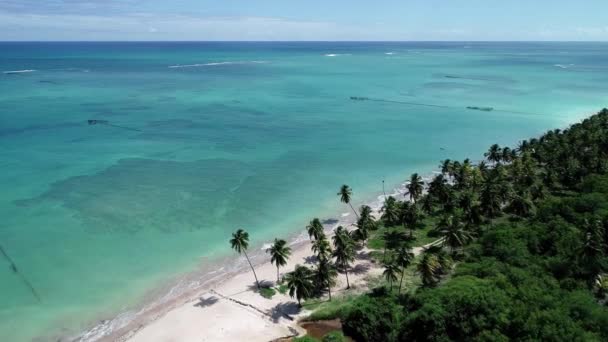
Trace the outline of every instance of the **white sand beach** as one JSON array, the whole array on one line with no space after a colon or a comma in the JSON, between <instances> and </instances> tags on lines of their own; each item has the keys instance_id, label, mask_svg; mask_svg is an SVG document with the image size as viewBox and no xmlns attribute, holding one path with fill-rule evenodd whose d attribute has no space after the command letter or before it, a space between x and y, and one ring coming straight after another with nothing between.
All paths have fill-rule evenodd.
<instances>
[{"instance_id":1,"label":"white sand beach","mask_svg":"<svg viewBox=\"0 0 608 342\"><path fill-rule=\"evenodd\" d=\"M272 299L267 299L257 293L252 272L249 270L221 283L213 289L200 294L197 298L177 307L135 332L130 334L125 340L136 342L163 341L161 342L178 341L268 341L301 333L304 331L297 324L297 319L306 315L306 310L299 310L295 299L277 292ZM380 275L382 270L365 258L367 250L359 251L358 257L349 276L352 292L365 286L365 278L369 275ZM280 270L282 274L293 270L296 264L312 266L314 259L313 254L310 250L310 241L294 245L288 265ZM268 262L255 267L260 282L276 284L276 267ZM339 274L337 285L331 290L335 294L344 291L346 287L345 275ZM285 315L292 316L293 320L287 319Z\"/></svg>"},{"instance_id":2,"label":"white sand beach","mask_svg":"<svg viewBox=\"0 0 608 342\"><path fill-rule=\"evenodd\" d=\"M305 308L299 309L296 300L278 292L270 299L263 298L257 291L252 271L247 270L218 284L213 288L202 292L193 299L175 307L163 314L120 337L115 336L112 340L139 342L242 341L260 342L277 340L282 338L307 333L298 324L298 320L311 313ZM370 277L381 276L382 268L370 261L368 248L358 251L356 259L349 272L349 279L351 287L348 291L352 293L358 293L367 289L367 281ZM292 245L292 253L287 265L280 269L282 275L293 270L297 264L313 266L315 261L309 240ZM276 267L268 261L255 267L260 283L276 285ZM337 297L346 291L346 280L344 274L339 274L336 285L332 289L332 294ZM423 247L415 247L412 252L419 254ZM374 216L379 216L379 212L374 212Z\"/></svg>"}]
</instances>

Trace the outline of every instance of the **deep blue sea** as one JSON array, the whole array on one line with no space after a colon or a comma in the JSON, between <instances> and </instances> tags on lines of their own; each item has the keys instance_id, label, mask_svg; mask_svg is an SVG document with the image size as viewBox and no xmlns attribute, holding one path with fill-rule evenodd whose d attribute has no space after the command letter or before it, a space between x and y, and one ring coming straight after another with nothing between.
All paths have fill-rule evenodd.
<instances>
[{"instance_id":1,"label":"deep blue sea","mask_svg":"<svg viewBox=\"0 0 608 342\"><path fill-rule=\"evenodd\" d=\"M343 182L353 187L355 206L375 198L382 190L382 179L393 188L414 172L430 174L444 158L479 158L491 143L515 145L519 140L575 122L608 105L608 43L244 43L212 43L0 43L0 244L18 267L19 275L13 272L4 258L0 260L0 336L3 341L45 340L76 333L137 305L150 292L231 253L227 242L233 229L244 228L250 232L253 250L273 238L293 236L313 217L335 218L348 211L335 194ZM24 276L42 299L38 302L20 274ZM492 111L470 110L467 106L492 107Z\"/></svg>"}]
</instances>

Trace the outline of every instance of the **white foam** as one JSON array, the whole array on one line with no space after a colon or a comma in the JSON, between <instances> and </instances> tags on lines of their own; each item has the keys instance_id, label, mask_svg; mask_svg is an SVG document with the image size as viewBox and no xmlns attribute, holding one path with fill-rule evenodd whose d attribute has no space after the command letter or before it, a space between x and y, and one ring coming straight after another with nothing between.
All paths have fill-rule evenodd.
<instances>
[{"instance_id":1,"label":"white foam","mask_svg":"<svg viewBox=\"0 0 608 342\"><path fill-rule=\"evenodd\" d=\"M323 55L326 57L334 57L345 56L349 56L352 54L340 54L331 53Z\"/></svg>"},{"instance_id":2,"label":"white foam","mask_svg":"<svg viewBox=\"0 0 608 342\"><path fill-rule=\"evenodd\" d=\"M567 69L575 65L573 64L556 64L553 66L563 69Z\"/></svg>"},{"instance_id":3,"label":"white foam","mask_svg":"<svg viewBox=\"0 0 608 342\"><path fill-rule=\"evenodd\" d=\"M350 213L346 212L348 213L343 213L342 212L341 217L346 217L350 215Z\"/></svg>"},{"instance_id":4,"label":"white foam","mask_svg":"<svg viewBox=\"0 0 608 342\"><path fill-rule=\"evenodd\" d=\"M389 55L393 55L396 53L394 52L387 52L384 54Z\"/></svg>"},{"instance_id":5,"label":"white foam","mask_svg":"<svg viewBox=\"0 0 608 342\"><path fill-rule=\"evenodd\" d=\"M3 71L4 74L11 74L28 73L34 72L37 70L27 69L26 70L22 70L8 71Z\"/></svg>"},{"instance_id":6,"label":"white foam","mask_svg":"<svg viewBox=\"0 0 608 342\"><path fill-rule=\"evenodd\" d=\"M256 60L252 61L228 61L220 62L200 63L196 64L178 65L174 65L167 67L170 68L183 68L202 67L211 66L230 65L251 64L260 64L267 63L267 61L261 61Z\"/></svg>"}]
</instances>

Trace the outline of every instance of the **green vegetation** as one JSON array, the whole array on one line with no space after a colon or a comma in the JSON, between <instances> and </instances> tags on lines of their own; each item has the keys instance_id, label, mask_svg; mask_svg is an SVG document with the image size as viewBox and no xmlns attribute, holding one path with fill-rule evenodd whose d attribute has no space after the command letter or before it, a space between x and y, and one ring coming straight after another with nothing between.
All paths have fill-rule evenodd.
<instances>
[{"instance_id":1,"label":"green vegetation","mask_svg":"<svg viewBox=\"0 0 608 342\"><path fill-rule=\"evenodd\" d=\"M402 202L388 197L384 207L383 226L371 235L369 246L380 250L375 256L386 264L385 276L388 284L340 305L333 313L341 317L345 334L359 341L409 341L487 340L608 341L607 276L608 256L608 109L603 111L566 130L552 130L537 139L524 140L516 149L492 145L486 154L487 161L474 165L467 159L462 162L447 160L441 163L442 173L429 182L426 195L418 191L418 177L414 174L408 187L412 202ZM427 248L413 261L398 263L405 247L413 242L407 238L408 224L417 221L442 243ZM391 291L399 271L394 265L399 265L403 274L413 268L421 281L420 289L400 294ZM414 213L412 219L412 205L423 214ZM430 228L426 220L434 220Z\"/></svg>"},{"instance_id":2,"label":"green vegetation","mask_svg":"<svg viewBox=\"0 0 608 342\"><path fill-rule=\"evenodd\" d=\"M289 289L286 284L282 284L277 287L277 291L281 294L288 294L286 293L290 290Z\"/></svg>"},{"instance_id":3,"label":"green vegetation","mask_svg":"<svg viewBox=\"0 0 608 342\"><path fill-rule=\"evenodd\" d=\"M318 219L314 219L307 228L316 258L315 269L299 265L285 276L286 288L299 304L305 299L307 308L316 310L309 318L315 320L340 317L346 335L358 341L491 341L526 340L562 341L608 341L608 152L608 109L564 130L552 130L538 138L522 141L516 149L492 145L486 154L487 160L474 165L470 160L441 162L441 173L425 184L417 174L412 175L407 186L409 201L386 197L380 222L376 222L371 215L371 208L362 205L358 214L350 203L353 190L344 184L338 194L342 202L350 205L357 217L356 229L350 232L342 227L337 228L330 244ZM344 274L349 288L348 271L354 259L354 250L367 245L373 250L372 258L385 267L382 278L369 281L373 291L359 296L345 295L332 302L331 293L339 269ZM246 256L248 235L240 230L233 234L232 248ZM425 246L419 256L413 256L413 245ZM311 300L322 296L327 290L329 301Z\"/></svg>"},{"instance_id":4,"label":"green vegetation","mask_svg":"<svg viewBox=\"0 0 608 342\"><path fill-rule=\"evenodd\" d=\"M265 298L270 299L276 294L276 290L270 287L262 287L259 291L260 295Z\"/></svg>"},{"instance_id":5,"label":"green vegetation","mask_svg":"<svg viewBox=\"0 0 608 342\"><path fill-rule=\"evenodd\" d=\"M239 254L244 254L253 272L256 283L258 289L260 289L260 284L256 275L255 270L246 252L249 242L249 234L242 229L238 229L237 231L232 234L232 239L230 239L231 248L235 250Z\"/></svg>"},{"instance_id":6,"label":"green vegetation","mask_svg":"<svg viewBox=\"0 0 608 342\"><path fill-rule=\"evenodd\" d=\"M275 264L277 268L277 283L281 282L280 281L280 277L279 268L281 266L285 266L289 257L291 253L291 248L287 246L287 242L282 239L275 239L273 245L265 251L271 255L271 263Z\"/></svg>"},{"instance_id":7,"label":"green vegetation","mask_svg":"<svg viewBox=\"0 0 608 342\"><path fill-rule=\"evenodd\" d=\"M335 331L327 334L322 338L322 342L342 342L346 341L346 340L343 333L339 331Z\"/></svg>"},{"instance_id":8,"label":"green vegetation","mask_svg":"<svg viewBox=\"0 0 608 342\"><path fill-rule=\"evenodd\" d=\"M293 342L319 342L319 340L310 336L306 335L305 336L299 337L297 337L293 338Z\"/></svg>"}]
</instances>

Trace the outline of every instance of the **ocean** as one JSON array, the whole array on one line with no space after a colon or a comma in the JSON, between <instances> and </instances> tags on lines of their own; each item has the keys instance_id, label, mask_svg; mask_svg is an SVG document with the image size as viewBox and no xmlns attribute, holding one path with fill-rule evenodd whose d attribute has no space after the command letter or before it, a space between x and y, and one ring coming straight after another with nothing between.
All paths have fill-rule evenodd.
<instances>
[{"instance_id":1,"label":"ocean","mask_svg":"<svg viewBox=\"0 0 608 342\"><path fill-rule=\"evenodd\" d=\"M0 245L18 268L15 274L6 259L0 260L0 335L3 341L44 341L77 334L101 321L127 313L152 294L161 297L176 279L233 255L227 240L235 229L243 228L250 232L252 251L276 237L293 237L314 217L339 218L350 211L335 194L343 183L353 187L355 206L381 195L383 179L389 191L415 172L430 174L444 158L478 160L491 143L516 145L519 140L574 123L608 105L608 44L604 43L276 42L0 43Z\"/></svg>"}]
</instances>

